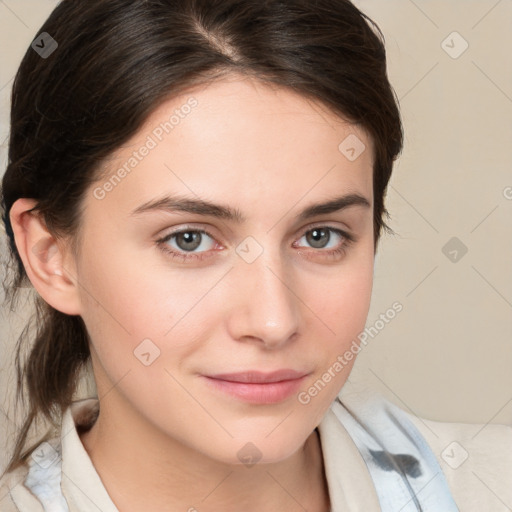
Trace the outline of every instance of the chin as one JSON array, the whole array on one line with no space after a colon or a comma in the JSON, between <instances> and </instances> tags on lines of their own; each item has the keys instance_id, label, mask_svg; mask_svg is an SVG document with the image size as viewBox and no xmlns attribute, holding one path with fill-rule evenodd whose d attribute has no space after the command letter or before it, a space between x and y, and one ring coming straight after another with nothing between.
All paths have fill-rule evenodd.
<instances>
[{"instance_id":1,"label":"chin","mask_svg":"<svg viewBox=\"0 0 512 512\"><path fill-rule=\"evenodd\" d=\"M308 434L301 436L297 433L294 437L290 433L283 430L284 433L268 436L268 430L263 434L252 437L244 434L243 439L233 439L226 448L225 452L221 455L219 460L231 465L245 465L249 467L255 464L271 464L280 462L289 458L302 448L307 440Z\"/></svg>"}]
</instances>

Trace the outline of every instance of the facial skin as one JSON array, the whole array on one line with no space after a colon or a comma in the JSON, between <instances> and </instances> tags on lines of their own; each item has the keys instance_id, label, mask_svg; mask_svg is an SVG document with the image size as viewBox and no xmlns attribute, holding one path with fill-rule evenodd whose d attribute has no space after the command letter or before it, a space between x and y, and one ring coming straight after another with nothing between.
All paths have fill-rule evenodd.
<instances>
[{"instance_id":1,"label":"facial skin","mask_svg":"<svg viewBox=\"0 0 512 512\"><path fill-rule=\"evenodd\" d=\"M79 256L76 260L66 251L61 260L63 277L56 275L46 287L38 285L36 274L28 275L48 303L65 312L82 316L90 336L92 360L101 410L97 423L81 439L113 500L120 510L188 510L191 506L203 511L328 510L319 441L314 431L349 375L354 359L306 404L299 403L298 392L277 404L249 404L210 387L202 375L241 371L293 369L309 373L299 391L307 391L352 344L364 327L370 303L374 257L373 227L372 142L364 131L345 122L325 108L290 91L234 75L166 101L150 117L137 135L111 158L103 180L93 185L84 199ZM248 219L244 223L191 213L158 210L132 215L139 206L170 194L222 204L238 210ZM176 231L207 230L191 253L205 256L203 260L171 258L156 241ZM299 213L310 204L321 203L350 193L366 198L370 206L356 205L300 221ZM100 200L94 194L152 135L158 144ZM152 132L193 96L198 104L159 142ZM367 147L358 158L350 162L337 147L350 134L355 134ZM259 462L248 469L236 454L249 442L262 453ZM352 244L330 229L324 238L314 238L310 230L329 227L344 230L356 239ZM146 338L145 352L160 355L147 366L133 353ZM186 255L187 239L175 237L166 246ZM337 256L325 254L342 246L346 250ZM251 263L244 260L244 254L258 255ZM60 287L68 294L66 300L54 290Z\"/></svg>"}]
</instances>

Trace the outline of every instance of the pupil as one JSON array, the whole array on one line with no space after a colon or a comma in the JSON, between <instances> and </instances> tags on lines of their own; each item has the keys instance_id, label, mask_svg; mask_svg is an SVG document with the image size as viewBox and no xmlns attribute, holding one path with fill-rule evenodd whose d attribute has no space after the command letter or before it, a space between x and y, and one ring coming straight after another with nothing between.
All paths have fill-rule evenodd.
<instances>
[{"instance_id":1,"label":"pupil","mask_svg":"<svg viewBox=\"0 0 512 512\"><path fill-rule=\"evenodd\" d=\"M322 241L322 238L325 238L324 242L328 241L329 240L329 236L327 230L323 229L318 229L318 228L311 231L311 237L313 241L312 245L317 244Z\"/></svg>"},{"instance_id":2,"label":"pupil","mask_svg":"<svg viewBox=\"0 0 512 512\"><path fill-rule=\"evenodd\" d=\"M192 232L184 232L179 235L177 241L184 239L185 243L185 247L181 247L181 244L179 244L181 249L188 250L192 250L196 248L200 245L200 233Z\"/></svg>"}]
</instances>

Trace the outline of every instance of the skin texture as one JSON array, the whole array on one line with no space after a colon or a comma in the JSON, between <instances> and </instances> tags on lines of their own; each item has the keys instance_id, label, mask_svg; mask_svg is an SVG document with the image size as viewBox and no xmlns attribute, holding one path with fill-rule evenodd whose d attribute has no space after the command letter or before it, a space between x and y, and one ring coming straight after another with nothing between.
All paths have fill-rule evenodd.
<instances>
[{"instance_id":1,"label":"skin texture","mask_svg":"<svg viewBox=\"0 0 512 512\"><path fill-rule=\"evenodd\" d=\"M325 107L285 89L233 75L168 100L156 109L139 132L106 163L104 179L93 185L84 199L79 252L75 258L66 240L53 238L35 214L26 213L34 201L19 199L10 211L16 242L31 281L42 297L57 310L82 316L90 337L91 355L101 410L97 422L81 439L116 506L124 512L140 510L257 511L328 511L329 504L319 438L314 430L347 379L354 359L305 405L299 402L296 394L275 404L250 404L211 388L201 375L250 370L270 371L285 368L309 372L299 391L309 389L350 346L364 328L371 297L374 257L373 229L372 144L364 130L343 121ZM242 224L197 214L159 211L130 215L138 206L167 194L199 198L239 209L248 220ZM94 194L147 140L148 135L193 96L198 104L118 183L100 199ZM174 230L208 230L193 253L207 256L202 260L172 258L155 242ZM298 214L309 205L354 192L366 198L371 207L357 206L299 221ZM350 134L356 135L367 148L352 162L337 147ZM342 228L357 239L351 244L333 231L322 243L306 235L315 227ZM249 468L236 455L248 442L257 448L260 460ZM160 353L148 366L134 354L144 339L151 358ZM187 255L185 243L175 238L166 242L169 248ZM236 249L245 246L251 255L260 254L249 264ZM329 256L325 252L345 246L344 254ZM37 243L38 255L31 250Z\"/></svg>"}]
</instances>

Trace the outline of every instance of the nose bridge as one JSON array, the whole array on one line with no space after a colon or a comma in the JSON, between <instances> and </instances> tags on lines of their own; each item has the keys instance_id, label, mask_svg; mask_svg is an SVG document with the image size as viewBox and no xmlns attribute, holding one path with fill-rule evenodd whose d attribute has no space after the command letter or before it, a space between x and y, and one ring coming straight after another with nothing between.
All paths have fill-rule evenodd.
<instances>
[{"instance_id":1,"label":"nose bridge","mask_svg":"<svg viewBox=\"0 0 512 512\"><path fill-rule=\"evenodd\" d=\"M232 326L235 331L231 334L237 338L246 337L257 338L268 346L276 346L284 343L296 332L298 325L300 301L293 292L293 267L286 260L280 249L279 244L272 248L264 247L249 237L236 248L239 256L233 277L240 288L237 292L237 297Z\"/></svg>"}]
</instances>

